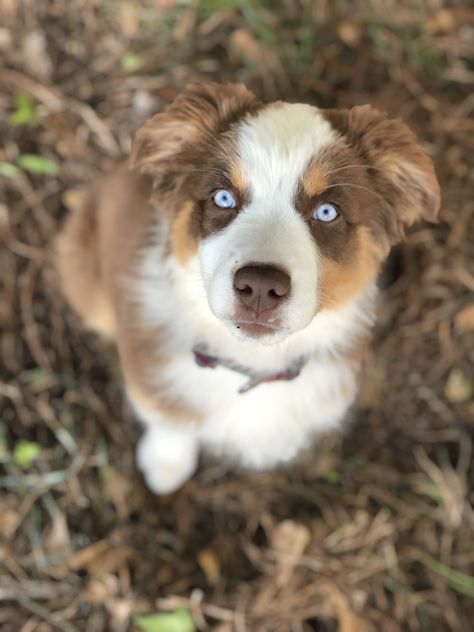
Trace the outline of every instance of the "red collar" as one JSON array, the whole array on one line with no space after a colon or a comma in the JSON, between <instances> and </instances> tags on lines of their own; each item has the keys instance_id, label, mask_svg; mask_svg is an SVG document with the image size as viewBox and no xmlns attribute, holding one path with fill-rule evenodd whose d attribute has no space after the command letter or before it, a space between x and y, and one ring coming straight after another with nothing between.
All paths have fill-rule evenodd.
<instances>
[{"instance_id":1,"label":"red collar","mask_svg":"<svg viewBox=\"0 0 474 632\"><path fill-rule=\"evenodd\" d=\"M250 379L237 391L241 394L246 392L262 383L278 381L291 381L297 378L306 362L306 358L301 358L289 366L286 370L275 373L259 373L235 363L232 360L220 358L209 354L201 347L196 346L193 350L193 352L197 365L203 368L210 368L223 367L246 376Z\"/></svg>"}]
</instances>

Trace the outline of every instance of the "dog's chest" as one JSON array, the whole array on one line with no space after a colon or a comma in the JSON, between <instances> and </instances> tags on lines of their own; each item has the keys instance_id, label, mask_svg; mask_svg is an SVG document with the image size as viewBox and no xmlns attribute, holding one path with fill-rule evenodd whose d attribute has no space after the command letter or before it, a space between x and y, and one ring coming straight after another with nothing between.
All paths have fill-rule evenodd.
<instances>
[{"instance_id":1,"label":"dog's chest","mask_svg":"<svg viewBox=\"0 0 474 632\"><path fill-rule=\"evenodd\" d=\"M249 378L225 367L205 368L198 366L191 353L173 358L161 376L174 396L186 401L189 408L196 411L198 434L203 445L220 454L227 454L237 457L241 463L257 467L265 467L289 460L301 449L308 446L312 435L338 425L355 396L356 390L355 377L352 367L341 359L309 359L298 377L291 381L272 381L259 384L247 392L239 393L239 389L247 383Z\"/></svg>"},{"instance_id":2,"label":"dog's chest","mask_svg":"<svg viewBox=\"0 0 474 632\"><path fill-rule=\"evenodd\" d=\"M157 271L156 265L157 253L152 250L145 254L140 281L133 284L135 301L140 308L142 322L160 328L161 335L154 355L158 358L166 357L166 363L147 364L145 370L149 384L171 401L183 403L186 410L195 412L189 423L204 448L234 456L240 463L263 468L290 460L301 449L309 446L312 435L338 426L356 396L355 367L346 355L370 322L375 287L344 308L336 312L320 311L309 326L280 345L268 346L236 338L225 325L210 314L203 288L191 280L198 277L197 261L186 271L179 268L168 258ZM304 357L305 363L298 377L291 381L273 381L262 383L245 393L238 393L250 378L223 366L204 368L197 365L192 351L198 344L208 347L210 354L252 369L256 373L276 374L287 370ZM151 333L149 346L153 350L154 340ZM174 423L172 419L164 418L163 423Z\"/></svg>"}]
</instances>

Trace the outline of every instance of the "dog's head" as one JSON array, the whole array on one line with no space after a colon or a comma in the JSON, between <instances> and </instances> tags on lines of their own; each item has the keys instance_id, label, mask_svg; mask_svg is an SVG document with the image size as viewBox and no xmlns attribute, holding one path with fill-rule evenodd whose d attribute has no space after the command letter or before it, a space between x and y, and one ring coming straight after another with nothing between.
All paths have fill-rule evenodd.
<instances>
[{"instance_id":1,"label":"dog's head","mask_svg":"<svg viewBox=\"0 0 474 632\"><path fill-rule=\"evenodd\" d=\"M367 105L345 110L321 110L314 106L279 102L263 105L244 86L211 84L189 86L166 111L155 116L138 133L132 149L131 166L152 176L156 201L171 214L171 245L174 257L184 266L196 254L211 311L238 336L257 338L270 344L306 327L320 310L337 310L373 284L381 264L392 244L400 240L407 226L421 218L435 221L439 206L439 188L431 161L417 143L413 134L402 122L390 119Z\"/></svg>"}]
</instances>

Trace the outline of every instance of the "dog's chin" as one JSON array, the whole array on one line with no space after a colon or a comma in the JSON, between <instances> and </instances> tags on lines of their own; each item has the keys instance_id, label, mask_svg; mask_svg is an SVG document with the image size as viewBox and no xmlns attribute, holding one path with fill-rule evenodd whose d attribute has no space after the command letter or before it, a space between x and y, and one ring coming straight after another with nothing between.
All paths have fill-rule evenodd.
<instances>
[{"instance_id":1,"label":"dog's chin","mask_svg":"<svg viewBox=\"0 0 474 632\"><path fill-rule=\"evenodd\" d=\"M241 340L252 341L265 345L272 345L277 344L285 340L291 333L289 329L283 327L269 326L264 323L249 321L242 322L238 320L227 320L225 324L234 336Z\"/></svg>"}]
</instances>

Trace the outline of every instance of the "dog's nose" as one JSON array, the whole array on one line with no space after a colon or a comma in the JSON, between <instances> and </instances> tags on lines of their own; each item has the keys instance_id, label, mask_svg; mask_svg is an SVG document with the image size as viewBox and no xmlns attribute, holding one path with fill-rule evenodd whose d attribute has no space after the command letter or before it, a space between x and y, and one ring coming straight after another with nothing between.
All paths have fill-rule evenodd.
<instances>
[{"instance_id":1,"label":"dog's nose","mask_svg":"<svg viewBox=\"0 0 474 632\"><path fill-rule=\"evenodd\" d=\"M270 265L249 265L241 268L235 273L234 280L234 289L242 305L253 312L256 318L264 312L273 310L280 304L283 299L289 295L291 287L291 281L289 276L284 272Z\"/></svg>"}]
</instances>

